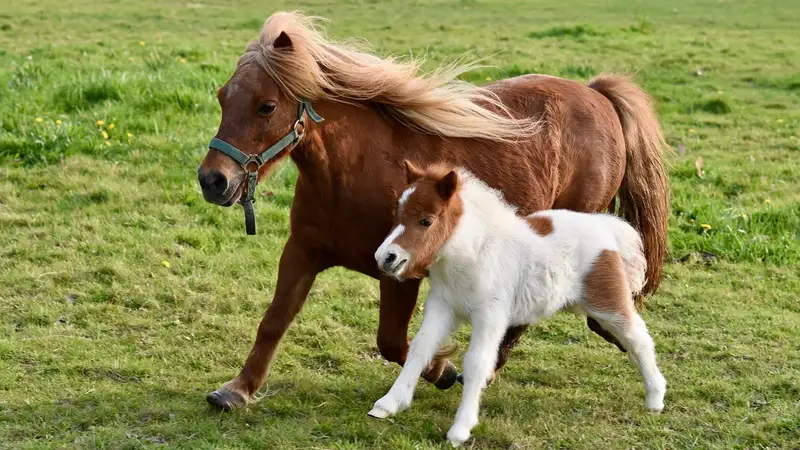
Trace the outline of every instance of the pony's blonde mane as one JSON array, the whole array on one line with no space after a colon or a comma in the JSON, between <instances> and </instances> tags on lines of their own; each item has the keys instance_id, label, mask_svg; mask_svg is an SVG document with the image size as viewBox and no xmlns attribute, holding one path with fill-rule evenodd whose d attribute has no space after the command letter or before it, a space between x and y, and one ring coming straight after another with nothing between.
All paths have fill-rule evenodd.
<instances>
[{"instance_id":1,"label":"pony's blonde mane","mask_svg":"<svg viewBox=\"0 0 800 450\"><path fill-rule=\"evenodd\" d=\"M345 44L338 44L326 39L315 25L316 19L297 13L280 12L272 15L265 21L258 40L250 43L237 66L255 61L272 77L286 95L292 98L325 99L348 103L373 102L384 106L380 108L400 122L417 131L448 137L467 138L482 138L508 142L533 135L537 129L537 122L528 118L515 118L494 93L457 79L459 75L474 68L475 64L452 64L428 74L420 75L421 59L400 62L393 58L383 59ZM276 48L273 44L283 31L292 41L291 48Z\"/></svg>"}]
</instances>

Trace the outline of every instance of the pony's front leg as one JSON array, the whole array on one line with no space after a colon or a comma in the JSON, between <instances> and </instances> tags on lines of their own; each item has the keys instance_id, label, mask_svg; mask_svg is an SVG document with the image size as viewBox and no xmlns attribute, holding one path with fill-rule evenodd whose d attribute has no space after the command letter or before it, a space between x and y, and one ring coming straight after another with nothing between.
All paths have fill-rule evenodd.
<instances>
[{"instance_id":1,"label":"pony's front leg","mask_svg":"<svg viewBox=\"0 0 800 450\"><path fill-rule=\"evenodd\" d=\"M407 359L400 374L388 393L376 402L369 415L378 418L385 418L395 414L407 408L410 404L420 376L434 358L440 345L453 329L455 323L453 311L446 303L435 296L429 296L425 309L422 323L419 330L412 341Z\"/></svg>"},{"instance_id":2,"label":"pony's front leg","mask_svg":"<svg viewBox=\"0 0 800 450\"><path fill-rule=\"evenodd\" d=\"M454 447L459 445L469 439L471 431L478 423L479 406L481 393L493 376L499 346L506 331L508 322L501 311L488 310L483 312L475 312L471 314L472 320L472 333L469 348L464 358L463 379L464 386L461 403L458 409L455 420L447 434L447 438Z\"/></svg>"},{"instance_id":3,"label":"pony's front leg","mask_svg":"<svg viewBox=\"0 0 800 450\"><path fill-rule=\"evenodd\" d=\"M207 396L207 400L211 405L221 409L228 410L243 407L249 403L266 378L278 344L304 303L317 274L325 268L314 253L310 252L298 245L294 238L290 237L281 256L278 272L278 279L274 297L258 327L255 342L244 366L238 376Z\"/></svg>"}]
</instances>

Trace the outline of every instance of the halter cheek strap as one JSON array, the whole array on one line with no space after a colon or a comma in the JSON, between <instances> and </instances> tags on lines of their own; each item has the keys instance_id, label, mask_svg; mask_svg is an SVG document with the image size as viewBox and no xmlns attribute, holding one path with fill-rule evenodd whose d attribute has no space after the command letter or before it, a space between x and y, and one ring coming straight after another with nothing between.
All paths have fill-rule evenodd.
<instances>
[{"instance_id":1,"label":"halter cheek strap","mask_svg":"<svg viewBox=\"0 0 800 450\"><path fill-rule=\"evenodd\" d=\"M315 112L308 100L302 99L298 106L298 117L293 126L291 131L278 141L258 154L247 154L225 141L216 137L211 140L208 146L225 154L241 165L247 174L245 182L245 192L240 201L244 209L246 230L248 235L255 235L256 231L254 210L255 192L258 181L258 172L260 168L286 148L297 144L305 134L305 119L306 113L310 119L317 124L325 120Z\"/></svg>"}]
</instances>

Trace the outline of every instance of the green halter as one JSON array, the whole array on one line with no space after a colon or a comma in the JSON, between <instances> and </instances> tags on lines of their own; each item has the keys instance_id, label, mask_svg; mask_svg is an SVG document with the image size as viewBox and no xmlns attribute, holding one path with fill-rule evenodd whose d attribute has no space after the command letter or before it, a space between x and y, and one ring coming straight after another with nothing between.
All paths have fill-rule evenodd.
<instances>
[{"instance_id":1,"label":"green halter","mask_svg":"<svg viewBox=\"0 0 800 450\"><path fill-rule=\"evenodd\" d=\"M306 112L314 123L321 123L324 119L315 112L308 100L302 99L298 106L298 118L293 125L292 130L281 139L260 153L251 155L245 153L229 143L216 137L211 140L208 146L225 154L240 164L247 174L245 185L245 192L240 201L244 209L247 235L256 235L255 218L253 204L255 200L255 192L258 181L258 172L260 168L286 148L297 144L305 134L305 118Z\"/></svg>"}]
</instances>

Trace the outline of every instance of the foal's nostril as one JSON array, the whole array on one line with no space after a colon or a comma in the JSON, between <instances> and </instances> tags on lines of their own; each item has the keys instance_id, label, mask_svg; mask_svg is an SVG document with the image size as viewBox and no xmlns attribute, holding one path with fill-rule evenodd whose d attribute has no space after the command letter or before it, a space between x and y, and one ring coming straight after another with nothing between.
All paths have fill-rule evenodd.
<instances>
[{"instance_id":1,"label":"foal's nostril","mask_svg":"<svg viewBox=\"0 0 800 450\"><path fill-rule=\"evenodd\" d=\"M392 263L397 259L397 255L394 253L388 253L384 260L384 264L387 265L391 264Z\"/></svg>"}]
</instances>

